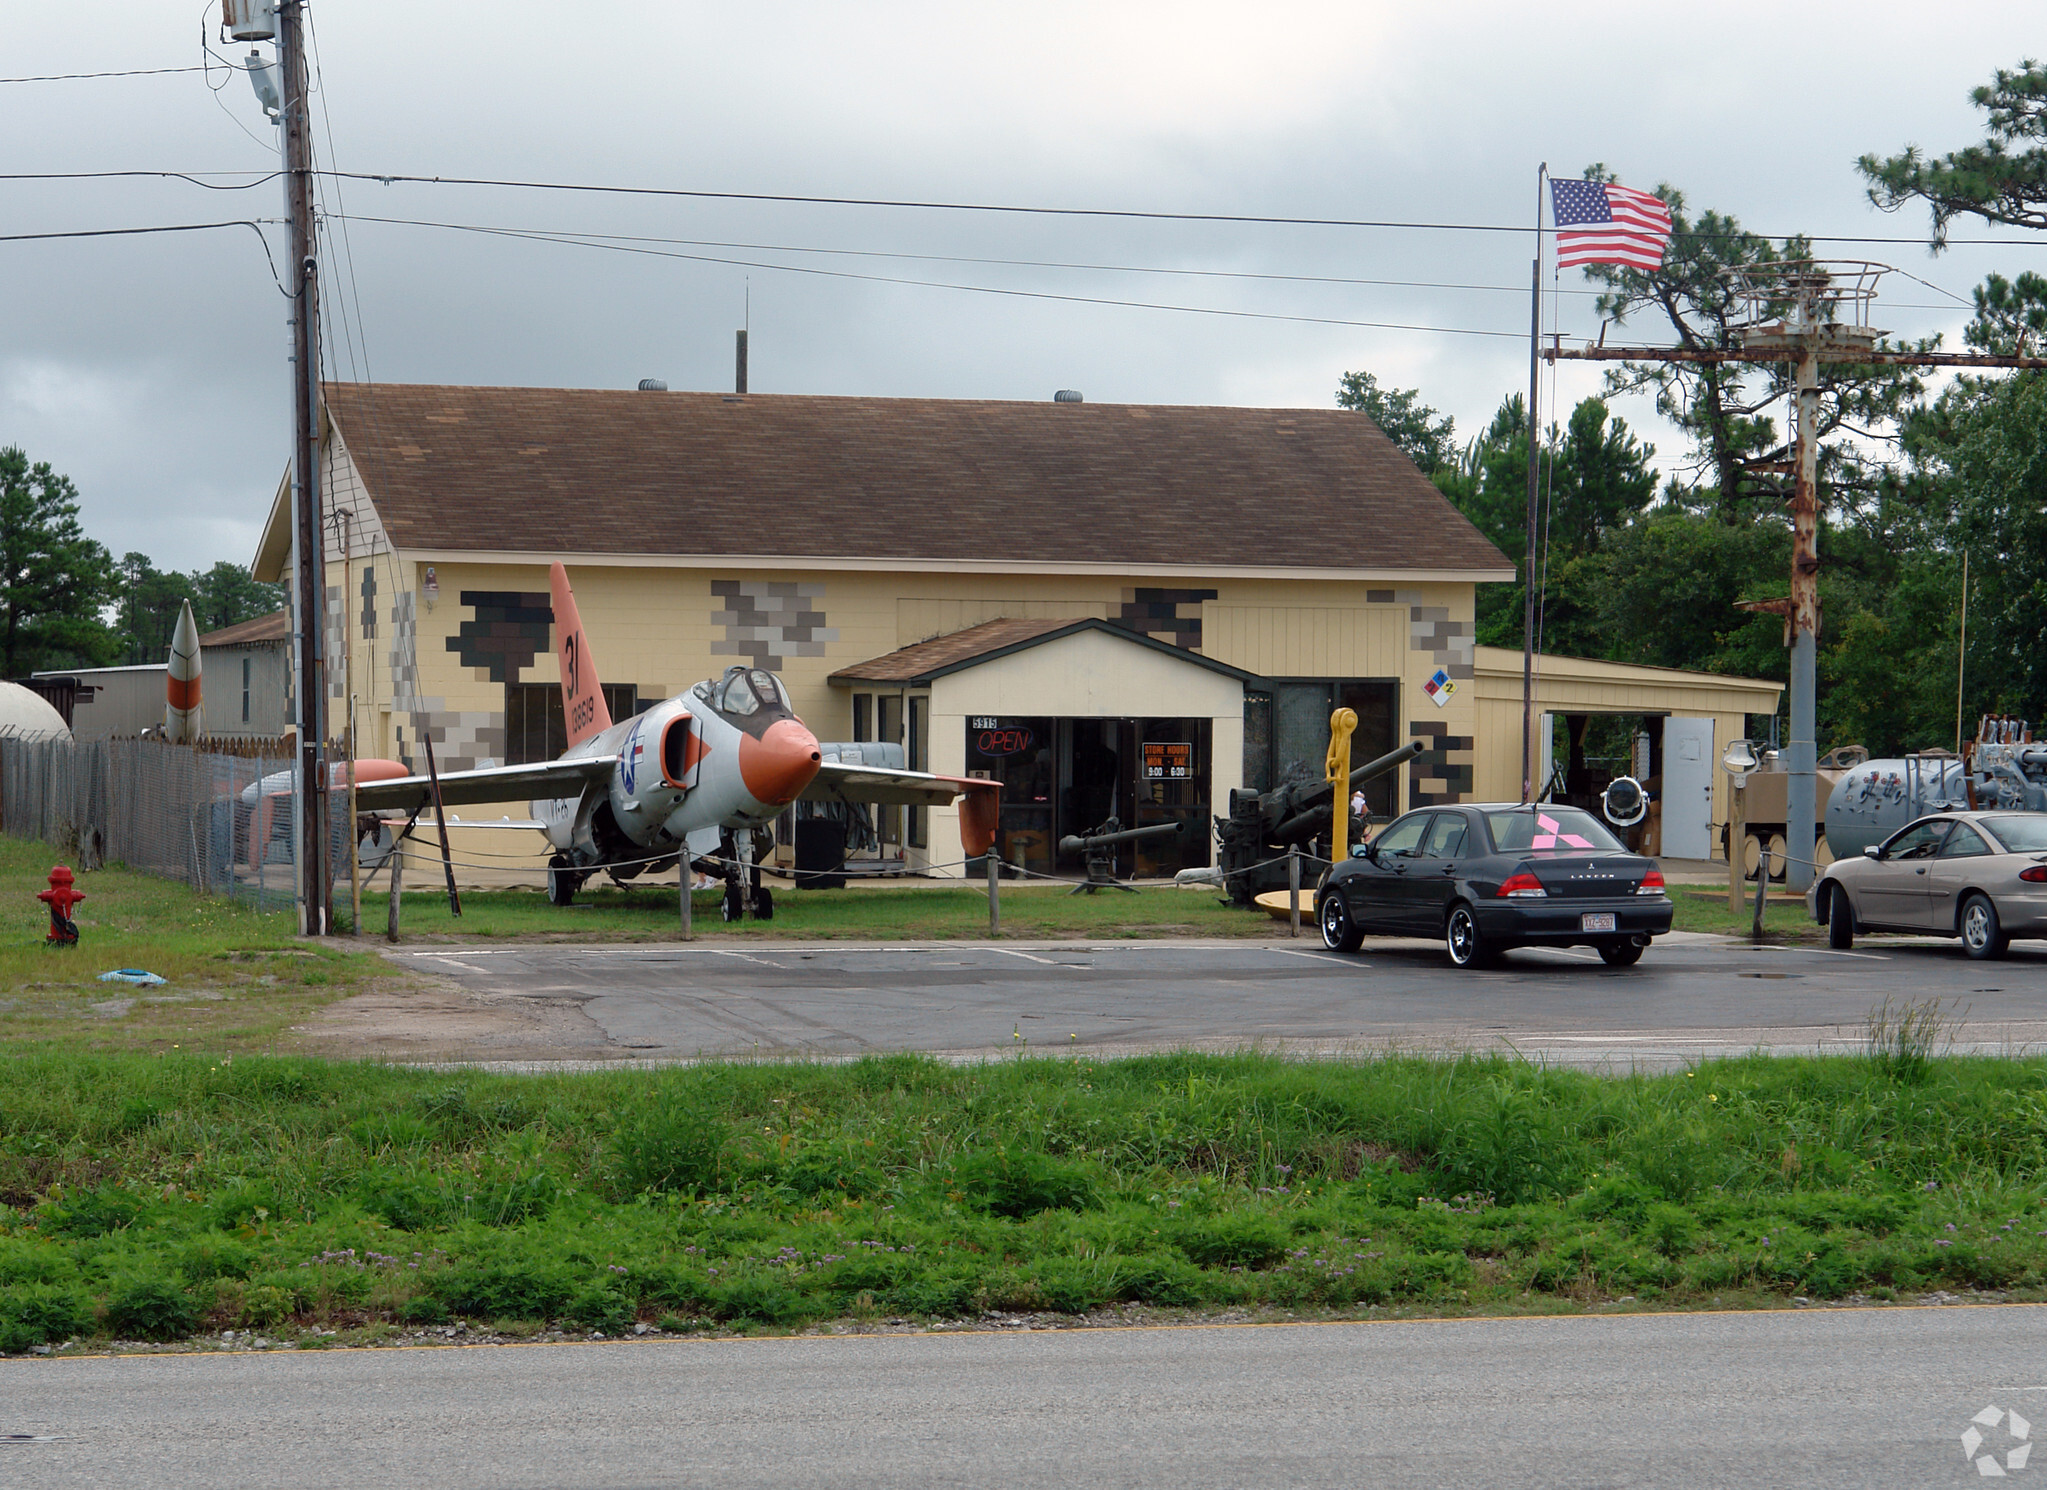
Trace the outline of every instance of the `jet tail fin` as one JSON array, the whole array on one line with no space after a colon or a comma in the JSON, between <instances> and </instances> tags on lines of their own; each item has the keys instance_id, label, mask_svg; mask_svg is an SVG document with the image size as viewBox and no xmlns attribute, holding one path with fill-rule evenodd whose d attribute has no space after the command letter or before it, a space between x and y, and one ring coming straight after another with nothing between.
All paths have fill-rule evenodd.
<instances>
[{"instance_id":1,"label":"jet tail fin","mask_svg":"<svg viewBox=\"0 0 2047 1490\"><path fill-rule=\"evenodd\" d=\"M555 561L550 568L552 603L558 639L563 706L569 747L573 747L611 726L612 722L563 563Z\"/></svg>"}]
</instances>

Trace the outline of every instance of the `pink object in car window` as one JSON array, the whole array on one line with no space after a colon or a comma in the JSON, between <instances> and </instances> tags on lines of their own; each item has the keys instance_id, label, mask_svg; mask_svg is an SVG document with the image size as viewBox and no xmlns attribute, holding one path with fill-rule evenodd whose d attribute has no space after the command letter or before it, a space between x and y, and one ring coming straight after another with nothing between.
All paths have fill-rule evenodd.
<instances>
[{"instance_id":1,"label":"pink object in car window","mask_svg":"<svg viewBox=\"0 0 2047 1490\"><path fill-rule=\"evenodd\" d=\"M1593 847L1592 843L1580 836L1560 832L1560 824L1548 815L1537 813L1538 832L1533 836L1531 849L1556 849L1560 842L1566 846L1588 849Z\"/></svg>"}]
</instances>

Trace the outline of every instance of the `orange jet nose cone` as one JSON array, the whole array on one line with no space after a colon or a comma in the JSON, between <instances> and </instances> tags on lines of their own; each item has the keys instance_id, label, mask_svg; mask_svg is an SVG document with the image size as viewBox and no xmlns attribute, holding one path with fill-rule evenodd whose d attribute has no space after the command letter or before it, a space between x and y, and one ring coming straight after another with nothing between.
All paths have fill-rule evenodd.
<instances>
[{"instance_id":1,"label":"orange jet nose cone","mask_svg":"<svg viewBox=\"0 0 2047 1490\"><path fill-rule=\"evenodd\" d=\"M822 758L815 735L795 719L782 719L769 726L759 739L742 734L739 749L740 772L747 792L763 806L782 807L793 801L815 776Z\"/></svg>"}]
</instances>

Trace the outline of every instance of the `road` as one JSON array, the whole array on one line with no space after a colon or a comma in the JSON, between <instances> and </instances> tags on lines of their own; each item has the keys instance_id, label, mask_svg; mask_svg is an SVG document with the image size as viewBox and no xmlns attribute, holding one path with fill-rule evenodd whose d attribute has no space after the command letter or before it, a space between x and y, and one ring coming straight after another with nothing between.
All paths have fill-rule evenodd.
<instances>
[{"instance_id":1,"label":"road","mask_svg":"<svg viewBox=\"0 0 2047 1490\"><path fill-rule=\"evenodd\" d=\"M583 1053L597 1059L668 1060L743 1054L834 1056L903 1049L966 1057L998 1050L1121 1052L1160 1048L1265 1046L1301 1051L1507 1049L1569 1064L1659 1067L1761 1047L1781 1051L1859 1047L1867 1013L1884 1000L1946 999L1957 1017L1957 1048L1994 1051L2047 1043L2047 945L2020 943L2004 963L1972 963L1950 941L1865 941L1846 954L1815 947L1756 947L1720 938L1675 933L1657 943L1634 969L1607 969L1589 949L1516 951L1495 971L1456 971L1433 943L1381 940L1353 958L1325 952L1317 941L944 943L897 947L770 943L601 947L558 945L419 950L392 954L401 965L453 979L482 1001L566 1011L587 1029Z\"/></svg>"},{"instance_id":2,"label":"road","mask_svg":"<svg viewBox=\"0 0 2047 1490\"><path fill-rule=\"evenodd\" d=\"M1419 1486L1926 1487L1979 1481L1961 1436L1986 1407L2047 1423L2047 1320L2038 1306L1940 1308L1160 1329L994 1332L0 1362L0 1433L41 1436L45 1442L0 1442L0 1482L46 1487L321 1486L1163 1486ZM2002 1416L1978 1451L2005 1456L2017 1443Z\"/></svg>"}]
</instances>

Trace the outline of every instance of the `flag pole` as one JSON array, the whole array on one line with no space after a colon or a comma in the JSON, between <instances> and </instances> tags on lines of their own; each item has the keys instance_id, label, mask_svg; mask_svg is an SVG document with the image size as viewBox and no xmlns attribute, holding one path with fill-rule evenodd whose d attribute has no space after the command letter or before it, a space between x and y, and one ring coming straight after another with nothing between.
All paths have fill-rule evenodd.
<instances>
[{"instance_id":1,"label":"flag pole","mask_svg":"<svg viewBox=\"0 0 2047 1490\"><path fill-rule=\"evenodd\" d=\"M1523 731L1522 736L1522 801L1530 804L1536 800L1534 785L1533 641L1535 632L1535 567L1537 543L1537 448L1539 429L1540 278L1542 191L1547 169L1545 161L1539 168L1535 208L1535 251L1531 274L1530 386L1527 415L1529 436L1527 482L1526 546L1523 569L1524 581Z\"/></svg>"}]
</instances>

